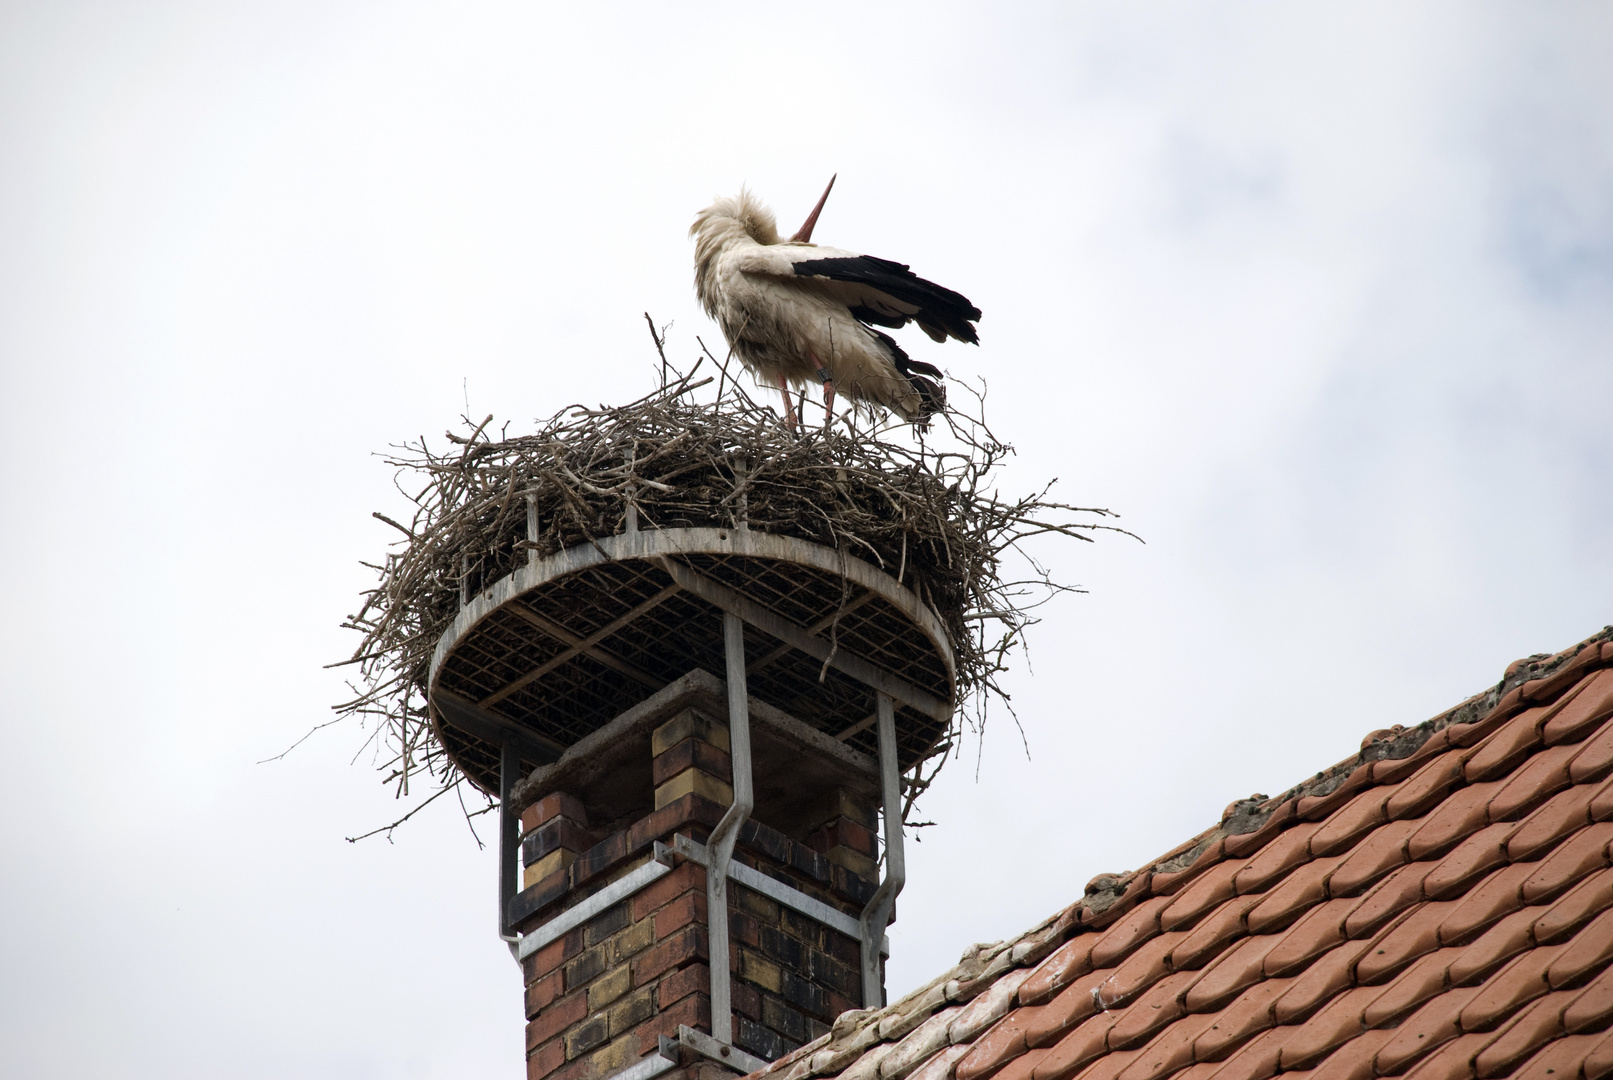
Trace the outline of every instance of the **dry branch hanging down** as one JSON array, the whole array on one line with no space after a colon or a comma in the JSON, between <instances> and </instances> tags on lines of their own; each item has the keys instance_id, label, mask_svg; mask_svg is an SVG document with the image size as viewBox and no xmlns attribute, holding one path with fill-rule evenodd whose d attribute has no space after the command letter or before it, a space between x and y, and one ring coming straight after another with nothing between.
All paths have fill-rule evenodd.
<instances>
[{"instance_id":1,"label":"dry branch hanging down","mask_svg":"<svg viewBox=\"0 0 1613 1080\"><path fill-rule=\"evenodd\" d=\"M835 427L792 433L773 410L754 401L724 372L713 400L697 400L710 381L681 378L639 401L620 407L569 407L524 436L492 438L489 418L436 449L422 438L386 455L413 510L407 515L374 515L401 534L376 569L378 581L345 624L363 637L349 664L358 665L353 697L334 709L364 722L374 759L401 798L421 779L435 795L464 781L435 738L427 716L426 681L433 649L466 598L526 563L528 496L535 500L540 529L535 546L542 557L622 531L631 505L641 529L737 525L812 541L856 556L889 572L931 606L943 623L957 663L959 709L949 735L906 781L908 809L947 759L964 723L982 735L989 705L1007 700L997 680L1032 619L1027 612L1057 592L1080 590L1054 581L1024 547L1025 540L1048 533L1089 541L1094 530L1124 531L1092 520L1110 512L1051 501L1046 489L1013 500L999 497L994 484L1011 447L993 436L979 414L952 409L942 417L945 428L910 444L881 436L868 413L845 414Z\"/></svg>"}]
</instances>

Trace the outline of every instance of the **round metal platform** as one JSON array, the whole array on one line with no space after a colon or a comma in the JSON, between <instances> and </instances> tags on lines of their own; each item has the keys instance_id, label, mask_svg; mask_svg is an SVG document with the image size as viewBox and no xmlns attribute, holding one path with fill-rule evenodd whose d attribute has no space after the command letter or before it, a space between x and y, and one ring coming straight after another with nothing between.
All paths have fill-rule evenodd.
<instances>
[{"instance_id":1,"label":"round metal platform","mask_svg":"<svg viewBox=\"0 0 1613 1080\"><path fill-rule=\"evenodd\" d=\"M792 537L735 529L687 528L628 532L562 551L502 578L469 601L437 643L428 679L437 732L452 759L483 790L498 791L501 742L513 741L528 767L553 761L568 747L692 669L724 673L723 612L744 620L748 693L869 754L878 754L873 727L876 689L895 700L899 762L905 770L930 750L948 728L955 695L955 664L942 624L917 596L882 570L836 550Z\"/></svg>"}]
</instances>

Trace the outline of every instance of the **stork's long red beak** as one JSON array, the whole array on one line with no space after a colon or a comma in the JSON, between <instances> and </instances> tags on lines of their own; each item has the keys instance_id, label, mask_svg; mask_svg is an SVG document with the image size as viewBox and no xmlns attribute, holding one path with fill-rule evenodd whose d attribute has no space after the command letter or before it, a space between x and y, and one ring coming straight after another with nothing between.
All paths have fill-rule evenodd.
<instances>
[{"instance_id":1,"label":"stork's long red beak","mask_svg":"<svg viewBox=\"0 0 1613 1080\"><path fill-rule=\"evenodd\" d=\"M800 229L790 238L790 242L801 243L810 243L811 236L820 214L833 187L837 174L834 174L824 192Z\"/></svg>"}]
</instances>

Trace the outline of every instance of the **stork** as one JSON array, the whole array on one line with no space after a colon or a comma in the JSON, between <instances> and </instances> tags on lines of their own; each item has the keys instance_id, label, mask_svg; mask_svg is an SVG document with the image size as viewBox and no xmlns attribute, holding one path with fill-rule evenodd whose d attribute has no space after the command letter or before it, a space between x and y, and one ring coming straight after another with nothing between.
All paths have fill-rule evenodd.
<instances>
[{"instance_id":1,"label":"stork","mask_svg":"<svg viewBox=\"0 0 1613 1080\"><path fill-rule=\"evenodd\" d=\"M737 197L721 197L697 215L689 234L696 238L695 289L703 308L720 326L734 354L759 378L775 383L784 395L786 420L793 431L797 423L789 389L815 378L823 384L827 423L832 422L836 390L854 401L881 405L920 426L946 405L939 368L910 358L891 336L876 327L895 329L914 321L937 343L950 338L978 345L975 326L982 313L962 295L914 275L905 264L811 243L811 235L834 184L833 178L800 229L787 240L780 240L773 213L744 188Z\"/></svg>"}]
</instances>

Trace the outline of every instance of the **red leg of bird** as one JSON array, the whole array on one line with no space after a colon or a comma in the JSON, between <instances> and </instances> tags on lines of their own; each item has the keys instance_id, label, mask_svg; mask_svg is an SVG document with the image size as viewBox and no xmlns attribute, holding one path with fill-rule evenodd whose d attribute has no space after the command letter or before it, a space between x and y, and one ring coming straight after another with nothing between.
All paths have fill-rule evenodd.
<instances>
[{"instance_id":1,"label":"red leg of bird","mask_svg":"<svg viewBox=\"0 0 1613 1080\"><path fill-rule=\"evenodd\" d=\"M787 425L792 434L796 431L796 420L795 411L791 400L790 389L787 379L781 374L776 378L783 398Z\"/></svg>"},{"instance_id":2,"label":"red leg of bird","mask_svg":"<svg viewBox=\"0 0 1613 1080\"><path fill-rule=\"evenodd\" d=\"M828 371L821 363L813 352L809 349L807 355L815 367L823 385L826 414L825 423L826 428L832 424L833 416L833 403L835 395L835 388L832 380L829 376Z\"/></svg>"}]
</instances>

